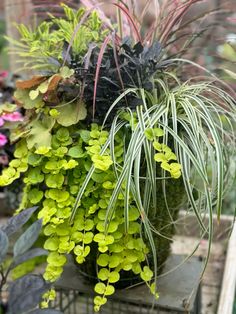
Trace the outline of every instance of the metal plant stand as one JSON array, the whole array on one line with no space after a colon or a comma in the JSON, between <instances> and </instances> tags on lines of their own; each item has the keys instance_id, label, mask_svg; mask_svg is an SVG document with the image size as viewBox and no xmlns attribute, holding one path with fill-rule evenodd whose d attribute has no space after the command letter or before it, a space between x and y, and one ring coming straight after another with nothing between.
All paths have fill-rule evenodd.
<instances>
[{"instance_id":1,"label":"metal plant stand","mask_svg":"<svg viewBox=\"0 0 236 314\"><path fill-rule=\"evenodd\" d=\"M163 274L158 278L158 292L160 296L159 301L154 301L152 296L144 283L134 287L122 290L117 290L114 296L110 296L106 305L104 305L99 313L104 314L159 314L164 314L168 313L177 314L185 313L194 314L201 314L201 293L200 280L202 268L202 263L198 258L193 257L188 261L181 264L184 258L182 255L173 255L168 258ZM72 264L64 270L62 277L57 284L58 293L55 302L54 307L61 310L64 314L94 314L93 305L93 299L94 295L93 286L86 283L79 273L78 268Z\"/></svg>"}]
</instances>

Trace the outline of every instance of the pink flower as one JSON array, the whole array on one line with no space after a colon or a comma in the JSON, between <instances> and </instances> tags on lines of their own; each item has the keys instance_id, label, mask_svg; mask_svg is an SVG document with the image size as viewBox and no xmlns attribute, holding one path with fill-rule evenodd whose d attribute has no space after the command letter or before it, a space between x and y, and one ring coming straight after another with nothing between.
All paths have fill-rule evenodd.
<instances>
[{"instance_id":1,"label":"pink flower","mask_svg":"<svg viewBox=\"0 0 236 314\"><path fill-rule=\"evenodd\" d=\"M8 75L8 71L0 71L0 77L2 78L6 78Z\"/></svg>"},{"instance_id":2,"label":"pink flower","mask_svg":"<svg viewBox=\"0 0 236 314\"><path fill-rule=\"evenodd\" d=\"M7 138L4 134L0 133L0 147L3 147L7 142L8 141Z\"/></svg>"},{"instance_id":3,"label":"pink flower","mask_svg":"<svg viewBox=\"0 0 236 314\"><path fill-rule=\"evenodd\" d=\"M0 127L4 125L4 119L3 121L2 117L0 117Z\"/></svg>"},{"instance_id":4,"label":"pink flower","mask_svg":"<svg viewBox=\"0 0 236 314\"><path fill-rule=\"evenodd\" d=\"M227 20L233 23L235 23L236 22L236 18L230 17L228 17Z\"/></svg>"},{"instance_id":5,"label":"pink flower","mask_svg":"<svg viewBox=\"0 0 236 314\"><path fill-rule=\"evenodd\" d=\"M7 113L2 115L2 119L4 119L6 121L16 122L17 121L23 121L23 115L22 117L21 113L17 112L12 112L14 113Z\"/></svg>"}]
</instances>

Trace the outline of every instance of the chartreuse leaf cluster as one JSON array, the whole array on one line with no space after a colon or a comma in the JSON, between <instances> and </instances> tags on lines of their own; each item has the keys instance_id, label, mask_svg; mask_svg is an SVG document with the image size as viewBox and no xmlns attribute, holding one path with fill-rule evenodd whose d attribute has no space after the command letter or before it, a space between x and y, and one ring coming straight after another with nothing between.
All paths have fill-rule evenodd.
<instances>
[{"instance_id":1,"label":"chartreuse leaf cluster","mask_svg":"<svg viewBox=\"0 0 236 314\"><path fill-rule=\"evenodd\" d=\"M21 39L18 41L7 37L7 40L12 43L14 47L11 52L17 55L19 60L24 64L24 68L36 69L56 72L63 62L65 43L69 45L73 37L73 40L71 49L73 54L83 57L87 51L89 44L93 43L102 43L108 31L102 29L102 23L96 11L91 12L87 17L85 8L75 11L64 4L62 4L64 11L64 17L58 18L51 15L50 21L44 21L35 28L24 26L26 25L21 24L17 26ZM34 101L39 101L39 92L43 91L47 88L47 84L43 83L39 89L31 91L30 98L28 101L28 107L33 106ZM79 29L75 29L80 22L81 24ZM20 97L23 97L22 92ZM68 72L63 71L65 74Z\"/></svg>"},{"instance_id":2,"label":"chartreuse leaf cluster","mask_svg":"<svg viewBox=\"0 0 236 314\"><path fill-rule=\"evenodd\" d=\"M117 133L115 139L115 159L112 158L111 149L107 144L109 140L109 132L103 129L96 124L91 124L90 128L77 130L73 124L65 128L55 121L51 126L49 133L51 138L50 146L29 145L27 135L18 142L15 152L15 157L8 169L5 170L0 179L2 184L11 183L15 178L17 173L24 172L25 193L23 198L23 202L19 211L30 205L39 205L37 217L42 220L45 239L44 248L49 251L47 259L47 265L44 275L45 280L53 282L59 278L67 261L67 254L73 254L77 263L81 264L85 263L91 251L91 246L95 244L98 248L97 262L99 283L94 288L97 295L94 300L95 311L99 311L100 307L107 302L107 297L115 292L114 284L120 280L120 271L131 271L143 280L150 286L154 276L153 272L146 263L150 250L146 242L142 237L143 231L141 223L142 219L141 214L135 203L132 195L130 196L128 217L129 225L126 230L126 219L124 211L124 195L120 193L117 199L115 211L112 216L107 217L107 209L117 183L117 179L112 167L118 166L122 167L124 155L125 143L121 133ZM72 222L71 217L75 204L78 205L76 197L90 170L94 169L93 173L80 200L78 208ZM160 145L164 145L160 140L163 135L163 131L154 129L156 142L158 136ZM47 305L51 297L44 295L43 308ZM154 139L148 138L149 141L154 143ZM168 147L166 144L162 151Z\"/></svg>"}]
</instances>

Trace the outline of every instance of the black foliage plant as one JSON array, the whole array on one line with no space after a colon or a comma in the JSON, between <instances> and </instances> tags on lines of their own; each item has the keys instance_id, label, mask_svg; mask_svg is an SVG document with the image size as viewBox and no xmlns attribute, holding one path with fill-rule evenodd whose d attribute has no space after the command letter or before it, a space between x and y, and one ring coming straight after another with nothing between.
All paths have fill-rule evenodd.
<instances>
[{"instance_id":1,"label":"black foliage plant","mask_svg":"<svg viewBox=\"0 0 236 314\"><path fill-rule=\"evenodd\" d=\"M31 248L37 239L41 230L42 224L41 220L36 221L19 236L17 240L15 240L13 247L13 252L9 252L11 238L14 235L19 233L21 229L38 207L32 207L11 218L7 223L0 228L0 309L0 314L23 314L27 313L36 314L56 314L61 313L55 310L45 309L38 309L38 304L40 303L42 295L50 288L50 284L45 281L41 275L28 274L10 283L8 290L8 301L3 303L2 296L3 292L8 284L8 280L11 270L12 270L19 265L35 257L40 256L47 255L47 251L40 248ZM7 257L8 253L12 254L11 262L7 264Z\"/></svg>"},{"instance_id":2,"label":"black foliage plant","mask_svg":"<svg viewBox=\"0 0 236 314\"><path fill-rule=\"evenodd\" d=\"M151 47L146 46L139 42L132 47L131 39L127 38L120 47L115 44L108 46L102 57L101 65L98 64L100 48L96 47L92 48L90 56L87 55L83 60L76 55L71 58L70 67L75 70L75 78L82 88L83 99L87 105L88 113L88 120L91 120L94 95L94 89L96 88L96 107L95 122L102 123L107 112L115 100L122 92L128 88L139 87L145 88L145 90L151 91L153 87L150 79L156 71L166 67L169 63L162 60L162 48L158 41L154 42ZM128 95L115 108L109 118L111 120L119 109L125 106L134 109L141 102L132 95ZM99 78L95 88L95 83L96 71L99 66Z\"/></svg>"}]
</instances>

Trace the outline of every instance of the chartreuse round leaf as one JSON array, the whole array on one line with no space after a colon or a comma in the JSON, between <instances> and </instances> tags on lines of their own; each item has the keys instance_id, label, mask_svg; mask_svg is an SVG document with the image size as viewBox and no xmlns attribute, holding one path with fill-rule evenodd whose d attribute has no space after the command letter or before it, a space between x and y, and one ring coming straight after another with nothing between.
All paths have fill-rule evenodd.
<instances>
[{"instance_id":1,"label":"chartreuse round leaf","mask_svg":"<svg viewBox=\"0 0 236 314\"><path fill-rule=\"evenodd\" d=\"M94 166L95 168L103 171L107 171L109 168L113 163L110 156L102 156L97 154L92 156L92 160L94 164Z\"/></svg>"},{"instance_id":2,"label":"chartreuse round leaf","mask_svg":"<svg viewBox=\"0 0 236 314\"><path fill-rule=\"evenodd\" d=\"M51 282L55 282L60 276L63 271L63 267L61 266L55 266L51 264L48 264L46 268L46 270L43 276L45 280Z\"/></svg>"},{"instance_id":3,"label":"chartreuse round leaf","mask_svg":"<svg viewBox=\"0 0 236 314\"><path fill-rule=\"evenodd\" d=\"M129 221L136 221L140 216L140 214L137 208L133 207L130 207L129 212Z\"/></svg>"},{"instance_id":4,"label":"chartreuse round leaf","mask_svg":"<svg viewBox=\"0 0 236 314\"><path fill-rule=\"evenodd\" d=\"M109 259L109 267L112 268L116 268L123 260L123 259L122 255L118 254L112 254Z\"/></svg>"},{"instance_id":5,"label":"chartreuse round leaf","mask_svg":"<svg viewBox=\"0 0 236 314\"><path fill-rule=\"evenodd\" d=\"M159 295L156 290L156 286L155 283L152 283L150 286L150 290L151 292L155 297L157 300L159 297Z\"/></svg>"},{"instance_id":6,"label":"chartreuse round leaf","mask_svg":"<svg viewBox=\"0 0 236 314\"><path fill-rule=\"evenodd\" d=\"M109 251L113 253L120 253L124 250L124 246L116 242L117 243L114 243L110 245L109 246Z\"/></svg>"},{"instance_id":7,"label":"chartreuse round leaf","mask_svg":"<svg viewBox=\"0 0 236 314\"><path fill-rule=\"evenodd\" d=\"M100 254L97 260L97 264L100 266L105 267L108 265L110 258L108 254ZM117 266L119 264L118 262Z\"/></svg>"},{"instance_id":8,"label":"chartreuse round leaf","mask_svg":"<svg viewBox=\"0 0 236 314\"><path fill-rule=\"evenodd\" d=\"M67 260L65 256L61 254L60 254L57 252L53 252L49 253L49 254L47 258L47 262L52 265L57 267L62 266L66 263Z\"/></svg>"},{"instance_id":9,"label":"chartreuse round leaf","mask_svg":"<svg viewBox=\"0 0 236 314\"><path fill-rule=\"evenodd\" d=\"M107 300L107 298L99 296L96 296L94 299L94 304L99 306L100 309L100 306L106 304Z\"/></svg>"},{"instance_id":10,"label":"chartreuse round leaf","mask_svg":"<svg viewBox=\"0 0 236 314\"><path fill-rule=\"evenodd\" d=\"M56 137L60 142L64 142L68 140L70 136L69 130L66 128L64 128L62 127L58 129L56 133Z\"/></svg>"},{"instance_id":11,"label":"chartreuse round leaf","mask_svg":"<svg viewBox=\"0 0 236 314\"><path fill-rule=\"evenodd\" d=\"M52 149L50 147L40 146L35 150L35 154L44 155L45 155Z\"/></svg>"},{"instance_id":12,"label":"chartreuse round leaf","mask_svg":"<svg viewBox=\"0 0 236 314\"><path fill-rule=\"evenodd\" d=\"M74 74L74 70L67 67L68 66L63 66L60 70L60 74L64 79L69 78Z\"/></svg>"},{"instance_id":13,"label":"chartreuse round leaf","mask_svg":"<svg viewBox=\"0 0 236 314\"><path fill-rule=\"evenodd\" d=\"M140 277L145 281L150 281L153 277L153 272L148 266L144 266L143 271L140 273Z\"/></svg>"},{"instance_id":14,"label":"chartreuse round leaf","mask_svg":"<svg viewBox=\"0 0 236 314\"><path fill-rule=\"evenodd\" d=\"M14 150L14 156L19 159L24 157L28 154L28 150L27 145L25 139L21 140L16 144L15 152Z\"/></svg>"},{"instance_id":15,"label":"chartreuse round leaf","mask_svg":"<svg viewBox=\"0 0 236 314\"><path fill-rule=\"evenodd\" d=\"M46 175L46 179L45 181L47 186L51 188L61 188L63 184L64 180L64 176L60 173L56 174L52 174Z\"/></svg>"},{"instance_id":16,"label":"chartreuse round leaf","mask_svg":"<svg viewBox=\"0 0 236 314\"><path fill-rule=\"evenodd\" d=\"M65 191L66 190L54 189L50 189L48 193L48 196L52 199L59 203L68 200L69 196L70 196L69 192Z\"/></svg>"},{"instance_id":17,"label":"chartreuse round leaf","mask_svg":"<svg viewBox=\"0 0 236 314\"><path fill-rule=\"evenodd\" d=\"M119 224L115 221L111 221L108 226L107 228L107 232L110 233L111 233L115 232L118 228ZM98 231L103 232L105 231L105 226L104 221L100 221L97 225L96 227Z\"/></svg>"},{"instance_id":18,"label":"chartreuse round leaf","mask_svg":"<svg viewBox=\"0 0 236 314\"><path fill-rule=\"evenodd\" d=\"M37 166L40 165L43 159L43 156L41 156L37 154L33 153L29 153L28 158L28 164L33 166Z\"/></svg>"},{"instance_id":19,"label":"chartreuse round leaf","mask_svg":"<svg viewBox=\"0 0 236 314\"><path fill-rule=\"evenodd\" d=\"M99 294L103 294L101 295L105 294L106 289L106 285L105 284L100 282L101 283L97 283L94 288L95 292Z\"/></svg>"},{"instance_id":20,"label":"chartreuse round leaf","mask_svg":"<svg viewBox=\"0 0 236 314\"><path fill-rule=\"evenodd\" d=\"M107 297L108 296L114 294L115 290L115 288L111 285L107 285L104 293Z\"/></svg>"},{"instance_id":21,"label":"chartreuse round leaf","mask_svg":"<svg viewBox=\"0 0 236 314\"><path fill-rule=\"evenodd\" d=\"M71 147L68 152L67 155L71 156L73 158L83 158L85 154L81 146L77 145L78 146Z\"/></svg>"},{"instance_id":22,"label":"chartreuse round leaf","mask_svg":"<svg viewBox=\"0 0 236 314\"><path fill-rule=\"evenodd\" d=\"M133 273L136 274L140 274L142 270L141 265L137 262L138 263L133 263L132 268Z\"/></svg>"},{"instance_id":23,"label":"chartreuse round leaf","mask_svg":"<svg viewBox=\"0 0 236 314\"><path fill-rule=\"evenodd\" d=\"M77 123L81 120L83 120L85 119L87 115L87 111L84 103L82 102L76 102L76 101L72 103L63 103L59 106L56 108L59 114L56 118L57 122L61 125L65 127L68 127Z\"/></svg>"},{"instance_id":24,"label":"chartreuse round leaf","mask_svg":"<svg viewBox=\"0 0 236 314\"><path fill-rule=\"evenodd\" d=\"M109 282L112 283L118 282L120 278L120 276L118 272L116 271L112 271L111 273L110 271L108 278L109 278Z\"/></svg>"},{"instance_id":25,"label":"chartreuse round leaf","mask_svg":"<svg viewBox=\"0 0 236 314\"><path fill-rule=\"evenodd\" d=\"M43 197L43 192L35 188L31 190L28 193L28 197L29 201L33 204L36 204L40 202Z\"/></svg>"},{"instance_id":26,"label":"chartreuse round leaf","mask_svg":"<svg viewBox=\"0 0 236 314\"><path fill-rule=\"evenodd\" d=\"M44 246L45 249L50 251L54 251L58 250L59 244L59 239L56 237L52 237L50 238L49 238L45 241Z\"/></svg>"},{"instance_id":27,"label":"chartreuse round leaf","mask_svg":"<svg viewBox=\"0 0 236 314\"><path fill-rule=\"evenodd\" d=\"M64 237L60 238L60 242L58 252L61 253L65 253L69 254L74 248L75 246L75 242L73 241L69 241L69 239L64 239L62 238Z\"/></svg>"},{"instance_id":28,"label":"chartreuse round leaf","mask_svg":"<svg viewBox=\"0 0 236 314\"><path fill-rule=\"evenodd\" d=\"M109 270L105 268L103 268L99 270L98 274L98 278L103 281L104 281L108 279L110 274Z\"/></svg>"},{"instance_id":29,"label":"chartreuse round leaf","mask_svg":"<svg viewBox=\"0 0 236 314\"><path fill-rule=\"evenodd\" d=\"M26 183L35 184L36 184L40 183L44 181L44 174L42 173L40 168L38 167L34 167L36 168L32 168L28 171L28 175L27 178L25 178Z\"/></svg>"}]
</instances>

